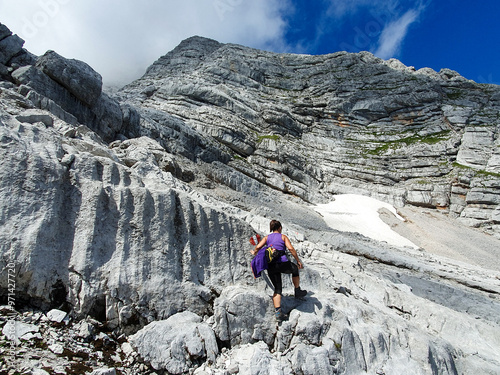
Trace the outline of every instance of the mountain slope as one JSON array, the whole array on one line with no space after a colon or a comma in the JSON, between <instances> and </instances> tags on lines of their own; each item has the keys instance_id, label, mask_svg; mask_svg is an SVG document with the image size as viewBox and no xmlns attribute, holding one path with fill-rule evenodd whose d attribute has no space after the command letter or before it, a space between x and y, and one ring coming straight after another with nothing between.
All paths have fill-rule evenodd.
<instances>
[{"instance_id":1,"label":"mountain slope","mask_svg":"<svg viewBox=\"0 0 500 375\"><path fill-rule=\"evenodd\" d=\"M208 155L205 150L191 150L188 154L208 162L215 159L277 190L300 197L311 202L326 202L336 193L355 192L373 196L400 206L407 204L438 209L460 219L468 225L479 226L492 233L498 231L500 166L498 133L499 127L500 92L497 86L476 84L449 70L437 73L429 69L413 70L395 60L383 61L368 53L350 54L342 52L321 56L276 54L194 37L183 42L175 49L155 62L142 78L127 86L120 92L120 99L142 110L156 110L167 112L215 143L223 155Z\"/></svg>"},{"instance_id":2,"label":"mountain slope","mask_svg":"<svg viewBox=\"0 0 500 375\"><path fill-rule=\"evenodd\" d=\"M0 25L0 74L0 228L1 267L0 292L4 302L19 308L62 309L69 312L75 326L58 327L64 334L47 333L21 342L25 350L41 350L56 343L81 348L75 327L85 325L89 342L114 345L116 351L82 359L91 368L105 359L123 373L208 371L250 373L386 373L498 373L500 341L499 272L431 254L423 249L394 246L353 233L341 232L330 227L312 204L334 199L337 192L365 193L394 203L436 207L497 235L498 181L496 159L498 151L498 87L477 85L452 72L413 71L395 61L383 62L366 53L319 56L279 55L193 36L152 65L144 76L111 96L103 92L99 74L82 61L69 60L51 51L40 57L30 55L4 25ZM302 286L310 292L305 302L290 298L291 282L286 278L283 308L291 317L281 325L275 325L267 282L252 277L248 238L255 233L266 233L270 219L279 218L306 266L301 275ZM76 364L64 349L58 360ZM91 329L105 326L107 339ZM26 369L33 370L41 365L28 359ZM131 356L124 360L123 340ZM7 329L8 316L2 320L5 337ZM22 360L7 353L7 361Z\"/></svg>"}]
</instances>

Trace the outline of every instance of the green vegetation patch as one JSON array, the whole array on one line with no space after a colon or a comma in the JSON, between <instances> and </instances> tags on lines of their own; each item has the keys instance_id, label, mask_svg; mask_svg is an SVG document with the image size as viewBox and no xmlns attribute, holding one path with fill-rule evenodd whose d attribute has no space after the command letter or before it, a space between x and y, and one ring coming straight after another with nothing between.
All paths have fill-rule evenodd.
<instances>
[{"instance_id":1,"label":"green vegetation patch","mask_svg":"<svg viewBox=\"0 0 500 375\"><path fill-rule=\"evenodd\" d=\"M261 135L263 136L258 136L258 143L262 142L265 139L270 139L275 141L276 142L280 141L281 137L278 135Z\"/></svg>"},{"instance_id":2,"label":"green vegetation patch","mask_svg":"<svg viewBox=\"0 0 500 375\"><path fill-rule=\"evenodd\" d=\"M247 162L247 159L246 158L241 156L237 154L234 154L233 157L234 160L237 160Z\"/></svg>"},{"instance_id":3,"label":"green vegetation patch","mask_svg":"<svg viewBox=\"0 0 500 375\"><path fill-rule=\"evenodd\" d=\"M460 98L464 96L464 93L461 91L454 91L456 92L451 92L446 94L449 99L454 100L460 99Z\"/></svg>"},{"instance_id":4,"label":"green vegetation patch","mask_svg":"<svg viewBox=\"0 0 500 375\"><path fill-rule=\"evenodd\" d=\"M382 154L386 152L391 149L397 149L415 144L423 143L426 144L435 144L448 139L450 131L446 130L439 133L437 133L423 137L418 135L413 135L408 137L402 138L398 140L386 142L386 143L378 147L373 150L367 151L367 154L373 155L377 155Z\"/></svg>"},{"instance_id":5,"label":"green vegetation patch","mask_svg":"<svg viewBox=\"0 0 500 375\"><path fill-rule=\"evenodd\" d=\"M476 169L475 168L463 165L457 162L454 162L452 166L458 169L472 172L474 175L474 177L489 177L500 178L500 173L490 172L484 170Z\"/></svg>"}]
</instances>

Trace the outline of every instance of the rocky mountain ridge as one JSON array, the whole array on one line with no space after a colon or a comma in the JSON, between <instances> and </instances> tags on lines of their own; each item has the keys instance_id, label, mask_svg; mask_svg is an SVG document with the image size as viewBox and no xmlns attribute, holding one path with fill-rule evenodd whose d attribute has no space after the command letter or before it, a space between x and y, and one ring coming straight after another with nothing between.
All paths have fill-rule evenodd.
<instances>
[{"instance_id":1,"label":"rocky mountain ridge","mask_svg":"<svg viewBox=\"0 0 500 375\"><path fill-rule=\"evenodd\" d=\"M397 374L402 372L458 374L475 372L493 374L499 370L499 270L466 264L410 248L400 247L331 229L311 205L334 199L335 193L360 192L398 205L411 204L440 210L498 236L498 88L468 81L451 71L412 70L394 60L383 62L366 53L307 56L275 54L193 36L153 64L143 77L111 95L103 93L101 76L85 63L64 58L51 50L39 58L22 49L22 40L0 24L0 136L3 167L0 173L0 243L2 268L1 293L6 303L46 312L55 308L68 312L73 322L63 334L94 343L106 338L95 329L101 324L116 351L110 363L118 373L282 373ZM307 267L301 275L304 287L312 292L304 302L285 296L283 306L291 318L279 326L275 325L267 284L251 276L248 238L256 232L265 233L270 218L279 218ZM79 357L89 371L104 362L88 352L90 346L56 341L50 327L42 326L43 335L20 339L23 347L57 346L72 368ZM38 352L23 362L27 372L50 369ZM44 320L42 312L26 312L20 318L35 324ZM3 336L15 322L3 317ZM84 357L67 354L76 347L88 353ZM2 372L13 368L6 361Z\"/></svg>"},{"instance_id":2,"label":"rocky mountain ridge","mask_svg":"<svg viewBox=\"0 0 500 375\"><path fill-rule=\"evenodd\" d=\"M222 146L223 156L204 156L205 150L198 155L208 161L215 158L250 177L273 188L312 202L329 200L334 194L354 191L379 198L399 206L407 204L440 209L472 226L481 227L495 235L498 228L498 195L500 164L498 135L500 92L497 86L476 84L463 78L457 73L446 69L438 73L426 68L416 71L395 60L383 61L368 53L351 54L343 52L321 56L275 54L194 37L183 42L175 49L155 62L141 79L122 89L120 99L143 110L160 110L180 118L190 127Z\"/></svg>"}]
</instances>

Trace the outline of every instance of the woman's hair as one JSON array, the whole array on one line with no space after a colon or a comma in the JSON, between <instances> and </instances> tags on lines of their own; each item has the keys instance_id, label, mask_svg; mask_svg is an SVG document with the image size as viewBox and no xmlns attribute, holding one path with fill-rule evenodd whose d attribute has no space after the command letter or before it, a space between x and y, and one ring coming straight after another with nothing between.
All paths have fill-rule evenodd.
<instances>
[{"instance_id":1,"label":"woman's hair","mask_svg":"<svg viewBox=\"0 0 500 375\"><path fill-rule=\"evenodd\" d=\"M270 225L270 231L272 232L276 231L282 227L281 223L277 220L271 220Z\"/></svg>"}]
</instances>

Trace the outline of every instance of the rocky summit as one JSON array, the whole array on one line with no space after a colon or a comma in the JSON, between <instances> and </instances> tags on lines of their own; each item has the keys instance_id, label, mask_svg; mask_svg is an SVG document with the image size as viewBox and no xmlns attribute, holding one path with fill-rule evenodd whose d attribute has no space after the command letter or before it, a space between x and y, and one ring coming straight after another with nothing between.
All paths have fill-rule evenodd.
<instances>
[{"instance_id":1,"label":"rocky summit","mask_svg":"<svg viewBox=\"0 0 500 375\"><path fill-rule=\"evenodd\" d=\"M316 56L272 53L198 37L189 38L152 64L141 78L114 92L103 88L101 75L87 64L49 51L38 57L23 48L23 40L0 23L0 268L0 325L0 374L324 374L499 374L500 370L500 139L500 86L477 84L450 70L412 69L393 59L385 61L365 52ZM304 299L294 299L291 279L284 274L283 322L276 322L267 275L255 279L250 268L250 236L269 233L269 220L278 218L305 266L301 273L301 286L309 292ZM397 245L355 232L335 229L319 208L348 193L354 207L357 196L367 196L393 205L407 221L401 223L390 209L378 213L391 228L410 239L417 246Z\"/></svg>"}]
</instances>

